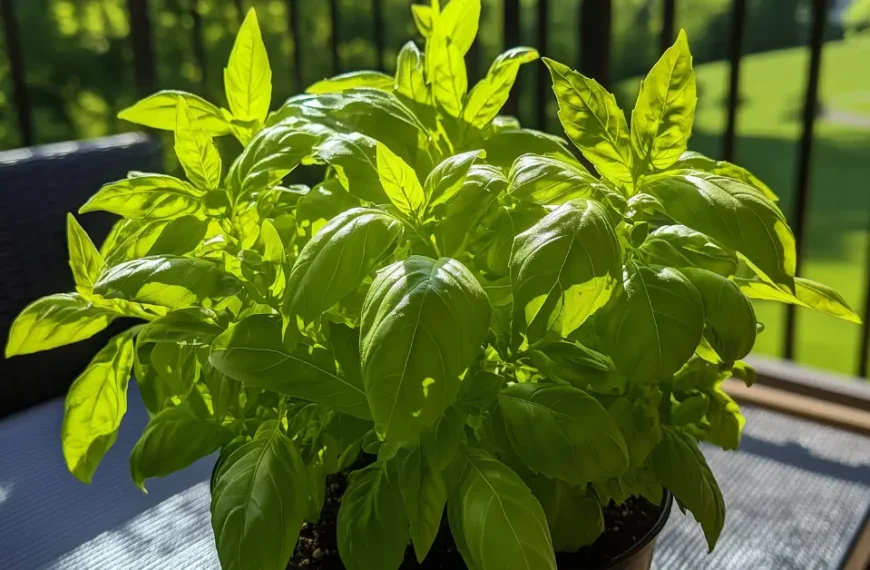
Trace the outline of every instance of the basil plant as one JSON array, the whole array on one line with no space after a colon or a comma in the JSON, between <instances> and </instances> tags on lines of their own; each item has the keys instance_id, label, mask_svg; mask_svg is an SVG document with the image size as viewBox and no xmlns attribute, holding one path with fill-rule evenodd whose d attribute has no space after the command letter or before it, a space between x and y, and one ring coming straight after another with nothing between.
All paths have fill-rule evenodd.
<instances>
[{"instance_id":1,"label":"basil plant","mask_svg":"<svg viewBox=\"0 0 870 570\"><path fill-rule=\"evenodd\" d=\"M520 127L515 119L499 115L521 66L539 58L531 48L514 48L499 56L470 91L463 60L477 33L481 0L452 0L442 9L437 1L412 7L425 49L410 42L400 50L395 77L376 72L349 73L319 82L270 113L272 73L254 12L247 14L225 69L226 110L187 92L162 91L121 112L120 118L174 133L175 151L187 179L139 171L102 187L78 212L107 211L122 216L98 249L71 214L68 219L69 258L77 290L41 298L26 308L12 326L6 356L45 350L91 337L121 316L142 321L109 341L69 389L62 429L63 452L71 474L88 483L116 436L127 407L128 381L133 376L151 419L129 457L132 477L138 487L219 451L210 508L216 545L223 568L285 568L303 524L319 520L329 474L352 471L338 514L338 550L348 570L396 570L410 542L418 560L424 560L442 524L447 524L468 569L556 569L556 551L576 551L604 532L603 507L638 496L660 505L666 488L700 524L712 549L723 527L726 505L698 442L736 449L745 419L721 385L732 375L751 384L755 373L744 359L761 328L749 299L768 299L813 308L851 321L858 320L837 292L795 275L795 241L773 193L749 171L687 151L696 104L696 86L688 44L683 32L644 79L629 123L612 94L571 68L547 58L562 127L579 155L562 139ZM244 147L232 162L218 151L213 139L231 135ZM289 183L301 174L320 181L311 186Z\"/></svg>"}]
</instances>

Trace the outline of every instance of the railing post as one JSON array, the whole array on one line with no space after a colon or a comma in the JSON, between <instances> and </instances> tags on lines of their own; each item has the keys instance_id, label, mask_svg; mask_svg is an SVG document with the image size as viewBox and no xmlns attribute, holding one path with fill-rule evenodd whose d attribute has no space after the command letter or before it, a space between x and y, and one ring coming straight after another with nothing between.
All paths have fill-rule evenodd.
<instances>
[{"instance_id":1,"label":"railing post","mask_svg":"<svg viewBox=\"0 0 870 570\"><path fill-rule=\"evenodd\" d=\"M21 146L32 146L34 142L34 133L32 119L32 112L25 77L25 72L18 27L13 0L0 0L0 15L3 21L6 49L9 61L13 88L13 97L18 120L19 136Z\"/></svg>"},{"instance_id":2,"label":"railing post","mask_svg":"<svg viewBox=\"0 0 870 570\"><path fill-rule=\"evenodd\" d=\"M137 90L140 97L144 97L154 91L156 83L156 72L154 54L152 44L152 35L148 9L148 0L127 0L127 5L130 23L131 39L133 54L133 64Z\"/></svg>"},{"instance_id":3,"label":"railing post","mask_svg":"<svg viewBox=\"0 0 870 570\"><path fill-rule=\"evenodd\" d=\"M190 0L190 13L193 25L192 30L192 39L194 56L200 69L201 94L204 98L208 98L208 80L207 57L204 42L202 17L199 12L199 8L200 0Z\"/></svg>"},{"instance_id":4,"label":"railing post","mask_svg":"<svg viewBox=\"0 0 870 570\"><path fill-rule=\"evenodd\" d=\"M339 53L339 11L338 0L329 0L330 20L331 30L330 45L332 60L333 74L339 74L341 69Z\"/></svg>"},{"instance_id":5,"label":"railing post","mask_svg":"<svg viewBox=\"0 0 870 570\"><path fill-rule=\"evenodd\" d=\"M795 200L793 211L793 225L796 244L796 275L800 272L801 260L806 236L807 206L811 181L811 168L814 128L818 104L819 81L823 46L827 27L828 0L813 0L812 11L811 54L803 113L803 131L799 147L797 181ZM795 354L796 320L795 305L787 305L787 311L784 355L787 360L793 360Z\"/></svg>"},{"instance_id":6,"label":"railing post","mask_svg":"<svg viewBox=\"0 0 870 570\"><path fill-rule=\"evenodd\" d=\"M295 79L297 92L301 92L304 87L303 83L302 64L302 38L300 30L300 21L299 0L288 0L288 14L289 20L288 27L291 33L293 44L293 53L291 74Z\"/></svg>"},{"instance_id":7,"label":"railing post","mask_svg":"<svg viewBox=\"0 0 870 570\"><path fill-rule=\"evenodd\" d=\"M520 42L520 0L504 0L503 37L503 45L504 49L517 46ZM516 85L511 94L504 108L505 112L510 115L517 116L519 109L517 92L520 85Z\"/></svg>"},{"instance_id":8,"label":"railing post","mask_svg":"<svg viewBox=\"0 0 870 570\"><path fill-rule=\"evenodd\" d=\"M726 128L723 138L723 156L726 161L733 162L735 153L737 112L739 101L740 66L743 55L746 21L746 0L734 0L730 38L730 65L729 88Z\"/></svg>"},{"instance_id":9,"label":"railing post","mask_svg":"<svg viewBox=\"0 0 870 570\"><path fill-rule=\"evenodd\" d=\"M536 86L536 108L535 127L540 130L545 131L547 127L547 103L548 99L547 95L550 82L549 74L545 66L539 63L536 66L537 77ZM547 55L548 46L549 18L549 4L548 0L538 0L537 7L537 21L538 25L537 30L537 49L542 57Z\"/></svg>"},{"instance_id":10,"label":"railing post","mask_svg":"<svg viewBox=\"0 0 870 570\"><path fill-rule=\"evenodd\" d=\"M663 0L663 22L660 40L660 53L663 53L670 47L674 40L675 32L675 18L676 20L675 0Z\"/></svg>"},{"instance_id":11,"label":"railing post","mask_svg":"<svg viewBox=\"0 0 870 570\"><path fill-rule=\"evenodd\" d=\"M374 69L379 70L384 69L384 53L385 49L384 44L384 29L382 0L372 0L373 34L377 63Z\"/></svg>"},{"instance_id":12,"label":"railing post","mask_svg":"<svg viewBox=\"0 0 870 570\"><path fill-rule=\"evenodd\" d=\"M246 13L243 6L242 0L233 0L234 6L237 13L238 20L239 26L243 23Z\"/></svg>"},{"instance_id":13,"label":"railing post","mask_svg":"<svg viewBox=\"0 0 870 570\"><path fill-rule=\"evenodd\" d=\"M580 70L583 74L596 80L606 89L611 90L611 47L612 25L612 0L583 0L581 8L580 51Z\"/></svg>"}]
</instances>

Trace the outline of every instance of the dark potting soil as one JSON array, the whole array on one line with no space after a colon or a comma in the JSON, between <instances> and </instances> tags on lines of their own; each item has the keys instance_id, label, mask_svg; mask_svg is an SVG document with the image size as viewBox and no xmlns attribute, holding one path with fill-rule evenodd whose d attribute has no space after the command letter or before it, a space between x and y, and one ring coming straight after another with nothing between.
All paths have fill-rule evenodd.
<instances>
[{"instance_id":1,"label":"dark potting soil","mask_svg":"<svg viewBox=\"0 0 870 570\"><path fill-rule=\"evenodd\" d=\"M557 562L560 570L572 570L605 568L613 559L631 548L653 528L661 511L660 507L642 499L631 498L621 506L610 505L604 509L605 531L594 544L583 548L576 553L557 553ZM320 520L314 524L306 523L303 527L288 570L345 570L338 553L336 526L341 497L347 487L347 474L341 473L327 477L326 497ZM401 570L462 570L465 566L452 538L445 513L438 535L427 557L422 564L417 563L412 546L407 549Z\"/></svg>"}]
</instances>

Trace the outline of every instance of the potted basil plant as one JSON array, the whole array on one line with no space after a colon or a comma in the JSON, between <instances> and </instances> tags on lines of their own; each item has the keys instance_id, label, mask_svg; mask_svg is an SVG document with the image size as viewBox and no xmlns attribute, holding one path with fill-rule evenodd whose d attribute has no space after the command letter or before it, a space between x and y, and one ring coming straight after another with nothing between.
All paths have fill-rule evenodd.
<instances>
[{"instance_id":1,"label":"potted basil plant","mask_svg":"<svg viewBox=\"0 0 870 570\"><path fill-rule=\"evenodd\" d=\"M131 373L151 418L130 456L131 475L138 487L217 452L210 509L217 551L223 568L390 570L420 568L518 569L645 568L673 498L699 522L712 550L724 526L726 505L698 442L737 449L745 418L721 385L731 376L751 384L755 373L744 361L760 329L751 298L792 303L858 321L837 292L795 275L795 241L773 193L746 169L687 151L697 99L688 42L683 32L644 79L630 122L599 83L547 58L564 132L583 160L560 138L521 128L515 119L498 115L522 65L538 59L535 49L513 48L497 58L483 79L469 91L463 60L477 32L480 0L412 7L425 49L410 42L399 53L395 77L376 72L351 73L318 82L271 113L271 69L253 10L242 25L225 70L226 109L187 93L164 90L124 110L120 118L174 133L175 151L187 179L138 171L102 187L79 211L109 211L122 217L98 249L70 214L67 241L76 290L39 299L23 310L11 329L5 355L33 353L88 338L121 316L142 321L111 339L69 389L62 431L63 452L72 475L89 483L124 417ZM213 138L230 135L244 147L232 162L218 151ZM320 181L312 187L290 183L298 170Z\"/></svg>"}]
</instances>

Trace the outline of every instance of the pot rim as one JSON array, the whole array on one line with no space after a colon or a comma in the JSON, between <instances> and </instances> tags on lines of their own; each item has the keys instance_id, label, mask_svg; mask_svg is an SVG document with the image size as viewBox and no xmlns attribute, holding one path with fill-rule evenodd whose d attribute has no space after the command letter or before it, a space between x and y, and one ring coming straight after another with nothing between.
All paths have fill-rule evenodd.
<instances>
[{"instance_id":1,"label":"pot rim","mask_svg":"<svg viewBox=\"0 0 870 570\"><path fill-rule=\"evenodd\" d=\"M654 542L663 529L669 519L672 508L673 500L673 495L669 490L664 489L662 502L658 519L654 525L630 548L614 558L608 566L604 570L612 570L616 568L621 564L631 559L647 548L650 544Z\"/></svg>"}]
</instances>

